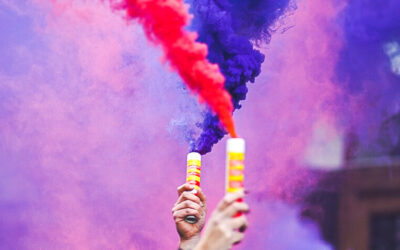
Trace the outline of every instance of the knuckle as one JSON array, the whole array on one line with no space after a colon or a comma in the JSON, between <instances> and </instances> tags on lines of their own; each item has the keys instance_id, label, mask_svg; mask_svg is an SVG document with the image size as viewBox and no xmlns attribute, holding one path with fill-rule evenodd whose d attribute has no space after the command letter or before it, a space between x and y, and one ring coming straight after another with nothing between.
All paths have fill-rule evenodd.
<instances>
[{"instance_id":1,"label":"knuckle","mask_svg":"<svg viewBox=\"0 0 400 250\"><path fill-rule=\"evenodd\" d=\"M192 201L190 200L186 200L185 203L185 207L190 208L191 208L195 209L197 204L196 204Z\"/></svg>"},{"instance_id":2,"label":"knuckle","mask_svg":"<svg viewBox=\"0 0 400 250\"><path fill-rule=\"evenodd\" d=\"M184 191L183 196L185 199L189 199L191 195L190 193L186 192L185 193Z\"/></svg>"},{"instance_id":3,"label":"knuckle","mask_svg":"<svg viewBox=\"0 0 400 250\"><path fill-rule=\"evenodd\" d=\"M223 198L223 202L227 204L228 202L229 204L230 200L228 196L226 196Z\"/></svg>"},{"instance_id":4,"label":"knuckle","mask_svg":"<svg viewBox=\"0 0 400 250\"><path fill-rule=\"evenodd\" d=\"M189 203L191 207L191 208L196 209L201 206L200 205L200 204L196 202L192 201L189 202Z\"/></svg>"},{"instance_id":5,"label":"knuckle","mask_svg":"<svg viewBox=\"0 0 400 250\"><path fill-rule=\"evenodd\" d=\"M228 204L230 203L228 198L226 197L225 196L222 202L222 205L226 207L226 206L230 205Z\"/></svg>"},{"instance_id":6,"label":"knuckle","mask_svg":"<svg viewBox=\"0 0 400 250\"><path fill-rule=\"evenodd\" d=\"M247 206L245 203L241 202L236 202L234 203L236 208L239 210L243 211L246 210L246 206Z\"/></svg>"},{"instance_id":7,"label":"knuckle","mask_svg":"<svg viewBox=\"0 0 400 250\"><path fill-rule=\"evenodd\" d=\"M231 238L232 234L233 233L229 230L223 227L220 227L220 229L222 232L224 237L228 239Z\"/></svg>"},{"instance_id":8,"label":"knuckle","mask_svg":"<svg viewBox=\"0 0 400 250\"><path fill-rule=\"evenodd\" d=\"M197 211L204 211L201 206L196 204L195 206L194 204L194 209Z\"/></svg>"},{"instance_id":9,"label":"knuckle","mask_svg":"<svg viewBox=\"0 0 400 250\"><path fill-rule=\"evenodd\" d=\"M217 227L218 229L219 225L219 221L214 218L213 217L210 221L210 222L213 227Z\"/></svg>"},{"instance_id":10,"label":"knuckle","mask_svg":"<svg viewBox=\"0 0 400 250\"><path fill-rule=\"evenodd\" d=\"M234 209L235 210L239 210L240 208L240 203L235 202L235 203L232 204L232 206Z\"/></svg>"},{"instance_id":11,"label":"knuckle","mask_svg":"<svg viewBox=\"0 0 400 250\"><path fill-rule=\"evenodd\" d=\"M180 195L183 191L184 185L182 185L178 187L177 190L178 194Z\"/></svg>"}]
</instances>

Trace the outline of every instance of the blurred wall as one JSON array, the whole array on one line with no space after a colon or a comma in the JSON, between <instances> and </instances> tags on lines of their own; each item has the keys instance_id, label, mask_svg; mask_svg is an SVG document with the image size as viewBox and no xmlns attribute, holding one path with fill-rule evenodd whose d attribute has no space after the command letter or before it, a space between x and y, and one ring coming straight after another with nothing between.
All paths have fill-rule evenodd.
<instances>
[{"instance_id":1,"label":"blurred wall","mask_svg":"<svg viewBox=\"0 0 400 250\"><path fill-rule=\"evenodd\" d=\"M392 227L384 224L379 228L375 228L377 225L373 223L372 219L379 215L395 216L400 210L400 168L395 166L387 167L377 167L351 168L343 171L342 183L339 188L338 221L339 245L340 250L365 250L370 249L395 250L398 244L393 237L396 237L396 227ZM378 246L374 244L378 241ZM383 220L381 224L386 222ZM377 223L381 222L378 219Z\"/></svg>"}]
</instances>

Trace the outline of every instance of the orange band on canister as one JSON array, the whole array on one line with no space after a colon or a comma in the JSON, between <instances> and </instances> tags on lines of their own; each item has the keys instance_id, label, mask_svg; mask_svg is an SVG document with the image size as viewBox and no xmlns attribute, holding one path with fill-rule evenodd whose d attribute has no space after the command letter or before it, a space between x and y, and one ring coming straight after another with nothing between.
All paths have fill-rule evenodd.
<instances>
[{"instance_id":1,"label":"orange band on canister","mask_svg":"<svg viewBox=\"0 0 400 250\"><path fill-rule=\"evenodd\" d=\"M227 144L226 167L226 193L236 192L240 191L244 189L244 167L245 141L241 138L231 138L233 139L228 139ZM242 215L239 213L234 217ZM241 201L243 200L238 200Z\"/></svg>"},{"instance_id":2,"label":"orange band on canister","mask_svg":"<svg viewBox=\"0 0 400 250\"><path fill-rule=\"evenodd\" d=\"M193 185L194 185L195 189L193 190L198 190L200 186L201 163L201 156L200 154L196 152L192 152L187 155L187 170L186 183Z\"/></svg>"}]
</instances>

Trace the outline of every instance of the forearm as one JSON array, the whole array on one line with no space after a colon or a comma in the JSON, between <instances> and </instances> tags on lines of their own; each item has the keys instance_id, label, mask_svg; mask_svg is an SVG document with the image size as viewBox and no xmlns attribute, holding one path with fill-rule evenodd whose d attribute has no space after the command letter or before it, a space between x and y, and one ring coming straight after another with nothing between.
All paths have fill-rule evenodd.
<instances>
[{"instance_id":1,"label":"forearm","mask_svg":"<svg viewBox=\"0 0 400 250\"><path fill-rule=\"evenodd\" d=\"M210 248L208 248L206 243L202 241L199 241L197 245L195 247L194 246L192 250L206 250Z\"/></svg>"},{"instance_id":2,"label":"forearm","mask_svg":"<svg viewBox=\"0 0 400 250\"><path fill-rule=\"evenodd\" d=\"M179 243L179 249L182 250L191 250L195 249L196 245L199 243L200 239L200 234L189 239L181 239Z\"/></svg>"},{"instance_id":3,"label":"forearm","mask_svg":"<svg viewBox=\"0 0 400 250\"><path fill-rule=\"evenodd\" d=\"M224 237L217 233L216 235L203 235L203 236L198 242L196 246L191 249L194 250L222 250L229 249L228 245L227 244L224 240L220 241L222 240L220 239Z\"/></svg>"}]
</instances>

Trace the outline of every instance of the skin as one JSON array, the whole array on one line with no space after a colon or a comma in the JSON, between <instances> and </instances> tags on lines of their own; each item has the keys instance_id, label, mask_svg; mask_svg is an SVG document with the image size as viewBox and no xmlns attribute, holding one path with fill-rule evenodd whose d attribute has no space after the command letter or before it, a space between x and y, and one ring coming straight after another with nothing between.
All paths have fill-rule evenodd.
<instances>
[{"instance_id":1,"label":"skin","mask_svg":"<svg viewBox=\"0 0 400 250\"><path fill-rule=\"evenodd\" d=\"M177 188L179 198L172 209L172 213L176 226L177 231L180 237L179 247L183 250L189 249L193 249L198 243L200 239L200 233L204 226L207 208L206 203L206 198L203 192L199 189L196 195L190 192L194 189L194 185L184 184ZM188 215L193 215L198 218L198 222L194 224L190 224L183 219Z\"/></svg>"},{"instance_id":2,"label":"skin","mask_svg":"<svg viewBox=\"0 0 400 250\"><path fill-rule=\"evenodd\" d=\"M194 250L223 250L230 249L235 244L239 243L243 239L245 230L248 224L246 217L242 215L238 217L233 216L239 212L246 213L250 210L247 204L243 202L237 202L237 200L244 197L244 192L238 192L236 193L231 193L226 195L212 214L208 222L203 235Z\"/></svg>"}]
</instances>

